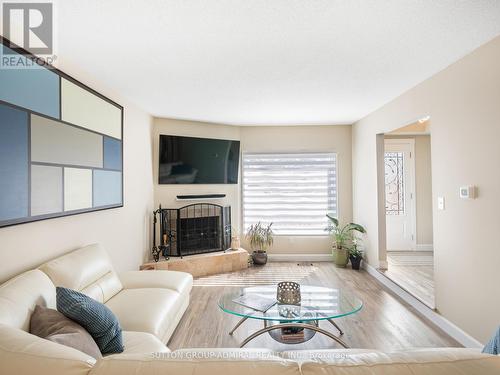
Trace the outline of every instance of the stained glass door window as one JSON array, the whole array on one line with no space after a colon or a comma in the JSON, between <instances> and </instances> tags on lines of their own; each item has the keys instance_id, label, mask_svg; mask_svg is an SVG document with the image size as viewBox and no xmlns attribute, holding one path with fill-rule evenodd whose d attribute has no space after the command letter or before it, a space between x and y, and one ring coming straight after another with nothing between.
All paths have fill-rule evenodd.
<instances>
[{"instance_id":1,"label":"stained glass door window","mask_svg":"<svg viewBox=\"0 0 500 375\"><path fill-rule=\"evenodd\" d=\"M384 160L385 162L385 195L386 201L385 205L386 209L386 215L402 215L405 213L404 194L404 152L385 152Z\"/></svg>"}]
</instances>

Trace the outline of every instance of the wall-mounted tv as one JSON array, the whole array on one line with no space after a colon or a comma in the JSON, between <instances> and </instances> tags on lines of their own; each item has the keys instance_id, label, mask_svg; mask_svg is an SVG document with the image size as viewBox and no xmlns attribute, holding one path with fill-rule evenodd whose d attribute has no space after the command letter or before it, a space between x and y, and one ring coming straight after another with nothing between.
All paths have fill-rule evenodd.
<instances>
[{"instance_id":1,"label":"wall-mounted tv","mask_svg":"<svg viewBox=\"0 0 500 375\"><path fill-rule=\"evenodd\" d=\"M239 156L240 150L240 142L233 140L213 139L166 135L160 135L159 144L159 184L238 184L238 178Z\"/></svg>"}]
</instances>

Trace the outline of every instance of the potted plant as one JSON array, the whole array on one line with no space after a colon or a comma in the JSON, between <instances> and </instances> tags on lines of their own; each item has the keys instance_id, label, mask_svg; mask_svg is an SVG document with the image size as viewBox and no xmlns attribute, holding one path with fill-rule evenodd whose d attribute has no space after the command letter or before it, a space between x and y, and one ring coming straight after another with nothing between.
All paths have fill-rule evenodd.
<instances>
[{"instance_id":1,"label":"potted plant","mask_svg":"<svg viewBox=\"0 0 500 375\"><path fill-rule=\"evenodd\" d=\"M332 234L334 239L333 250L334 261L337 266L342 267L346 267L349 261L349 250L352 245L353 237L353 232L366 233L366 231L363 226L355 223L349 223L341 226L337 218L333 217L330 213L326 215L331 222L327 230Z\"/></svg>"},{"instance_id":2,"label":"potted plant","mask_svg":"<svg viewBox=\"0 0 500 375\"><path fill-rule=\"evenodd\" d=\"M353 237L351 249L350 247L349 252L349 257L352 267L352 269L356 270L360 270L360 265L363 258L363 254L362 250L358 249L358 242L359 240L355 237Z\"/></svg>"},{"instance_id":3,"label":"potted plant","mask_svg":"<svg viewBox=\"0 0 500 375\"><path fill-rule=\"evenodd\" d=\"M259 221L258 223L251 225L247 232L246 237L250 244L252 251L252 260L255 265L265 265L267 262L267 250L273 243L273 238L272 223L266 226L261 224Z\"/></svg>"}]
</instances>

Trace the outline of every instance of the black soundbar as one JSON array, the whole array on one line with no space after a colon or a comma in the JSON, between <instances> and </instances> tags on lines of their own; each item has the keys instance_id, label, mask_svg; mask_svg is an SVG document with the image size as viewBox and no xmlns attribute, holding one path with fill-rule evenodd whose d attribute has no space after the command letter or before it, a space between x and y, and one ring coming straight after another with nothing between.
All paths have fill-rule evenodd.
<instances>
[{"instance_id":1,"label":"black soundbar","mask_svg":"<svg viewBox=\"0 0 500 375\"><path fill-rule=\"evenodd\" d=\"M177 199L180 200L184 200L203 199L218 199L226 197L226 194L204 194L202 195L177 195Z\"/></svg>"}]
</instances>

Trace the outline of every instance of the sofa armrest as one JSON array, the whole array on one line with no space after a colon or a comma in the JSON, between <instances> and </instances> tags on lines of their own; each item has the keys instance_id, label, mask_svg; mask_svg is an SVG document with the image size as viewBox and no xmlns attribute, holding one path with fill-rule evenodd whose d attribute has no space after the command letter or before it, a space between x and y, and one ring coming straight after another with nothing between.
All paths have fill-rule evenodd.
<instances>
[{"instance_id":1,"label":"sofa armrest","mask_svg":"<svg viewBox=\"0 0 500 375\"><path fill-rule=\"evenodd\" d=\"M73 348L56 343L36 336L17 328L4 325L0 325L0 374L33 375L33 374L42 375L65 374L79 375L88 374L96 361L94 358Z\"/></svg>"},{"instance_id":2,"label":"sofa armrest","mask_svg":"<svg viewBox=\"0 0 500 375\"><path fill-rule=\"evenodd\" d=\"M182 294L189 294L193 284L193 278L191 274L183 272L163 270L151 270L149 271L127 271L120 274L119 277L124 289L155 288L164 288L176 291Z\"/></svg>"}]
</instances>

